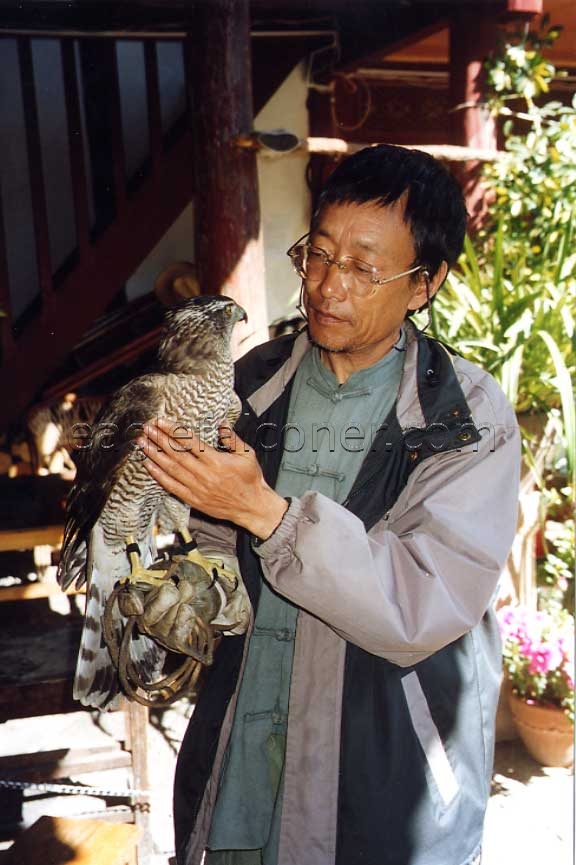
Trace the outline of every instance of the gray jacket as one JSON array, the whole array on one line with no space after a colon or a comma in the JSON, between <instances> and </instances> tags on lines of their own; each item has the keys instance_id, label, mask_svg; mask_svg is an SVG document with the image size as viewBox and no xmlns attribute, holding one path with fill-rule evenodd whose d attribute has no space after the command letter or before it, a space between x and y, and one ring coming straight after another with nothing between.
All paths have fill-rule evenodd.
<instances>
[{"instance_id":1,"label":"gray jacket","mask_svg":"<svg viewBox=\"0 0 576 865\"><path fill-rule=\"evenodd\" d=\"M478 856L492 767L494 719L500 679L500 649L490 605L516 529L520 446L515 414L491 376L409 327L406 360L393 422L367 458L345 507L313 492L294 500L274 536L254 550L230 528L197 522L195 529L199 544L238 552L249 592L256 567L275 590L300 607L291 687L278 865L468 865ZM231 660L233 638L229 638L220 663L205 686L179 760L175 790L175 810L179 864L200 863L235 708L234 681L241 679L241 659ZM263 421L270 430L288 401L291 378L309 344L305 332L291 344L284 342L274 362L273 348L255 349L246 363L253 375L255 357L263 380L247 394L238 386L252 420L240 434L253 441ZM233 688L220 699L221 719L211 697L228 678ZM194 749L204 748L204 766L195 765Z\"/></svg>"}]
</instances>

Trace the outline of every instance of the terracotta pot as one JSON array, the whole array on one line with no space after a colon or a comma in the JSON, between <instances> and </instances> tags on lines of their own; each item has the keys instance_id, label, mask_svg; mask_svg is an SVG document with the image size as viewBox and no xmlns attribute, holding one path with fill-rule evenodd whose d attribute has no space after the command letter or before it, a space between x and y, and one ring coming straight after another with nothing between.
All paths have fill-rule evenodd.
<instances>
[{"instance_id":1,"label":"terracotta pot","mask_svg":"<svg viewBox=\"0 0 576 865\"><path fill-rule=\"evenodd\" d=\"M521 739L531 756L542 765L552 767L571 767L574 761L574 725L562 709L527 701L510 692L509 699L510 708Z\"/></svg>"}]
</instances>

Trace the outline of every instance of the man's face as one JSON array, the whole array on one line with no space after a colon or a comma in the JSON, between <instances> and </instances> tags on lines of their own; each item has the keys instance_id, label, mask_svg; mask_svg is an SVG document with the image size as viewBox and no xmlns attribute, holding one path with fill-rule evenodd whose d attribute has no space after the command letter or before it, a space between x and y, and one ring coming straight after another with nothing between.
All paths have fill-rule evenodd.
<instances>
[{"instance_id":1,"label":"man's face","mask_svg":"<svg viewBox=\"0 0 576 865\"><path fill-rule=\"evenodd\" d=\"M304 304L309 318L309 332L312 340L325 352L343 355L330 358L330 365L335 361L341 368L360 369L373 364L387 353L398 339L399 331L408 309L416 309L426 303L426 284L420 273L402 277L386 285L377 286L365 297L358 297L344 285L341 272L333 265L327 269L323 278L318 281L305 280ZM414 245L409 225L403 221L404 204L402 200L389 207L382 207L372 203L328 205L321 213L317 225L310 238L310 243L338 260L348 256L361 260L379 269L385 278L412 268L415 257Z\"/></svg>"}]
</instances>

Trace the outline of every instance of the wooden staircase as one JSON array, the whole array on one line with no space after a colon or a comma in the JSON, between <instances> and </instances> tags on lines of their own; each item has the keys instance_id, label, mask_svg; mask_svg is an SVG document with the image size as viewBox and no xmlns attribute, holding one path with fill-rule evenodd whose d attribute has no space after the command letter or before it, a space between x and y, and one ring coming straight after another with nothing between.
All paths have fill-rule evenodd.
<instances>
[{"instance_id":1,"label":"wooden staircase","mask_svg":"<svg viewBox=\"0 0 576 865\"><path fill-rule=\"evenodd\" d=\"M65 99L66 133L60 145L69 153L76 235L73 252L57 273L52 265L50 251L50 216L48 211L38 108L38 82L33 65L31 38L22 35L17 41L27 145L27 157L34 222L38 285L33 301L23 315L14 321L5 243L0 226L0 307L7 315L0 323L2 338L2 365L0 369L0 387L11 396L0 403L0 427L17 417L37 396L44 383L97 316L101 315L119 290L193 197L193 167L192 137L186 121L181 118L175 129L163 130L156 42L143 41L149 154L135 176L127 176L126 153L115 39L94 48L94 40L86 39L92 57L105 65L100 88L100 107L108 114L102 126L106 132L109 170L109 210L104 220L94 193L99 156L90 140L91 130L81 103L87 81L81 76L81 49L75 48L74 39L63 37L58 40Z\"/></svg>"},{"instance_id":2,"label":"wooden staircase","mask_svg":"<svg viewBox=\"0 0 576 865\"><path fill-rule=\"evenodd\" d=\"M6 315L0 319L0 388L5 397L0 403L0 430L8 428L32 404L59 390L52 378L95 320L102 316L134 272L194 197L194 158L193 131L198 115L186 91L184 112L167 123L162 80L161 37L130 35L141 51L145 94L143 124L147 130L146 154L135 170L130 156L121 70L118 63L120 38L53 34L42 36L0 34L0 51L9 39L16 46L17 66L12 84L15 91L21 89L26 162L33 219L34 249L29 252L36 262L37 280L31 301L22 312L15 296L14 263L10 268L6 239L12 215L0 201L0 310ZM58 145L61 160L68 160L74 222L71 253L63 263L51 261L51 230L55 215L50 208L42 127L42 88L34 44L40 37L56 45L58 61L49 74L62 77L62 105L56 106L65 119ZM265 39L253 45L254 109L258 111L309 47L305 40L287 40L272 62L273 52ZM191 40L182 36L168 40L182 51L181 87L187 91L187 71L190 67ZM126 351L130 357L156 344L157 330L133 345L128 332Z\"/></svg>"}]
</instances>

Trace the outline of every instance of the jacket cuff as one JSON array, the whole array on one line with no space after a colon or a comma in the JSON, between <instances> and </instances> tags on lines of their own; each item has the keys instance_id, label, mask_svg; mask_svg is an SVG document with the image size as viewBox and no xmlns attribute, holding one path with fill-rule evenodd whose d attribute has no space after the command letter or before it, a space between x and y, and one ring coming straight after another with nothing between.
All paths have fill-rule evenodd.
<instances>
[{"instance_id":1,"label":"jacket cuff","mask_svg":"<svg viewBox=\"0 0 576 865\"><path fill-rule=\"evenodd\" d=\"M296 534L296 526L302 514L302 504L299 498L288 498L289 505L280 522L269 538L262 540L255 537L252 538L251 545L255 553L262 558L274 557L278 555L283 548L289 547L293 546Z\"/></svg>"}]
</instances>

